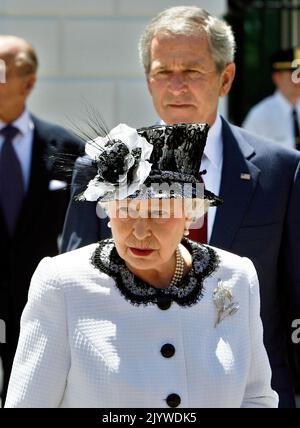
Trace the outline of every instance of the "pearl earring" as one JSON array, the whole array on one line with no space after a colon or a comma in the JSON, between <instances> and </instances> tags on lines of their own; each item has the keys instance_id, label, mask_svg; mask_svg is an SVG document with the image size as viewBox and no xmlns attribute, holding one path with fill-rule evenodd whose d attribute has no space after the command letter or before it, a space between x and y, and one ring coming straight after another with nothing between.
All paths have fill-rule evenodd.
<instances>
[{"instance_id":1,"label":"pearl earring","mask_svg":"<svg viewBox=\"0 0 300 428\"><path fill-rule=\"evenodd\" d=\"M189 228L190 222L186 222L185 225L183 236L188 236L189 234Z\"/></svg>"},{"instance_id":2,"label":"pearl earring","mask_svg":"<svg viewBox=\"0 0 300 428\"><path fill-rule=\"evenodd\" d=\"M111 225L110 220L107 224L107 227L110 228L111 228Z\"/></svg>"}]
</instances>

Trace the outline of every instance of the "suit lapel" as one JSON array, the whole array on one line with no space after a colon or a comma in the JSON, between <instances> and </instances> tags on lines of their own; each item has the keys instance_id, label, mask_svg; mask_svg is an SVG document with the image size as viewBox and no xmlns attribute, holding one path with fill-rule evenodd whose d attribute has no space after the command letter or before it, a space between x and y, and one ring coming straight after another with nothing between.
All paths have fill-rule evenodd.
<instances>
[{"instance_id":1,"label":"suit lapel","mask_svg":"<svg viewBox=\"0 0 300 428\"><path fill-rule=\"evenodd\" d=\"M48 176L45 155L45 142L41 139L39 125L34 121L35 128L34 129L30 175L28 191L26 195L19 219L17 234L26 228L29 224L33 224L34 218L35 216L39 215L39 209L41 208L42 196L48 185Z\"/></svg>"},{"instance_id":2,"label":"suit lapel","mask_svg":"<svg viewBox=\"0 0 300 428\"><path fill-rule=\"evenodd\" d=\"M217 210L211 237L210 245L230 250L236 234L246 214L249 203L256 187L260 171L249 159L255 154L253 148L240 135L238 141L233 132L233 131L227 122L222 117L223 161L220 195L224 200L224 204L217 208ZM250 176L250 180L246 179Z\"/></svg>"},{"instance_id":3,"label":"suit lapel","mask_svg":"<svg viewBox=\"0 0 300 428\"><path fill-rule=\"evenodd\" d=\"M10 239L6 224L2 211L1 207L0 209L0 227L1 239L2 243L5 242L9 241Z\"/></svg>"}]
</instances>

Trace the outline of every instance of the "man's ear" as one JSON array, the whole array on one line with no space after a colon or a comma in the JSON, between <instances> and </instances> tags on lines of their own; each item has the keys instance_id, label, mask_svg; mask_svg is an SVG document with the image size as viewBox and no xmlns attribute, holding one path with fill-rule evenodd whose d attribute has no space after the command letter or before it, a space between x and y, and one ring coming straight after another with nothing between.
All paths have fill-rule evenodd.
<instances>
[{"instance_id":1,"label":"man's ear","mask_svg":"<svg viewBox=\"0 0 300 428\"><path fill-rule=\"evenodd\" d=\"M35 85L37 78L35 74L29 74L31 75L26 76L24 80L24 95L28 96L31 92Z\"/></svg>"},{"instance_id":2,"label":"man's ear","mask_svg":"<svg viewBox=\"0 0 300 428\"><path fill-rule=\"evenodd\" d=\"M280 72L276 71L275 70L272 74L272 80L273 84L277 87L278 86L281 74Z\"/></svg>"},{"instance_id":3,"label":"man's ear","mask_svg":"<svg viewBox=\"0 0 300 428\"><path fill-rule=\"evenodd\" d=\"M220 89L219 96L222 97L226 96L230 90L235 76L236 68L235 63L229 63L231 64L227 64L221 75L221 85Z\"/></svg>"}]
</instances>

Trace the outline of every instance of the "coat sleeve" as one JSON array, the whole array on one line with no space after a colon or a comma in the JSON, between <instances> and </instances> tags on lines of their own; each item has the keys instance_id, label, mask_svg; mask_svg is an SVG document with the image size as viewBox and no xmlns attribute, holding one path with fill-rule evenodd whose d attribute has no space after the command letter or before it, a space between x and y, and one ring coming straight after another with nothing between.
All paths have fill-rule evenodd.
<instances>
[{"instance_id":1,"label":"coat sleeve","mask_svg":"<svg viewBox=\"0 0 300 428\"><path fill-rule=\"evenodd\" d=\"M66 215L60 247L60 252L62 253L76 249L96 242L110 236L110 232L107 226L107 222L105 218L99 220L96 215L96 203L87 201L83 202L75 202L74 197L84 191L90 179L94 178L93 176L87 177L85 171L90 169L86 166L87 161L87 157L82 157L77 159L74 169L72 180L71 200L70 200Z\"/></svg>"},{"instance_id":2,"label":"coat sleeve","mask_svg":"<svg viewBox=\"0 0 300 428\"><path fill-rule=\"evenodd\" d=\"M259 285L256 271L252 262L248 259L244 258L247 268L250 287L249 290L249 323L251 346L250 364L247 382L241 407L246 408L263 407L278 408L278 396L276 392L271 389L271 370L267 354L263 342L263 331L262 322L260 316L260 304Z\"/></svg>"},{"instance_id":3,"label":"coat sleeve","mask_svg":"<svg viewBox=\"0 0 300 428\"><path fill-rule=\"evenodd\" d=\"M54 259L46 258L41 261L34 274L31 282L27 304L23 312L21 320L21 330L17 349L10 379L5 407L45 407L50 408L59 406L63 396L70 364L70 354L68 338L64 292L55 271Z\"/></svg>"},{"instance_id":4,"label":"coat sleeve","mask_svg":"<svg viewBox=\"0 0 300 428\"><path fill-rule=\"evenodd\" d=\"M292 368L292 373L294 384L300 387L300 290L300 264L299 260L300 248L300 216L299 212L300 206L300 159L299 152L295 152L295 156L298 162L295 172L294 179L290 190L288 207L286 215L285 227L283 231L283 235L279 266L281 290L282 308L283 312L282 317L286 323L287 345L289 349L289 362Z\"/></svg>"}]
</instances>

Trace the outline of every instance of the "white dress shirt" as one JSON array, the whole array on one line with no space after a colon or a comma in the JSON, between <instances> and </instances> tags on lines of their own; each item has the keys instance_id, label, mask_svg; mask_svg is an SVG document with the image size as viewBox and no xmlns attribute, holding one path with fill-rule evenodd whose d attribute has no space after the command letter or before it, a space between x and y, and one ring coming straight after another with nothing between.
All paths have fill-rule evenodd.
<instances>
[{"instance_id":1,"label":"white dress shirt","mask_svg":"<svg viewBox=\"0 0 300 428\"><path fill-rule=\"evenodd\" d=\"M288 100L284 97L280 91L276 91L273 95L266 98L253 107L248 114L243 124L243 127L250 132L254 133L259 136L271 139L281 144L287 148L295 148L294 123L293 125L292 111L294 107L296 109L299 125L300 123L300 98L295 106L291 105Z\"/></svg>"},{"instance_id":2,"label":"white dress shirt","mask_svg":"<svg viewBox=\"0 0 300 428\"><path fill-rule=\"evenodd\" d=\"M34 125L32 120L27 109L26 108L20 117L10 124L17 128L20 132L14 139L12 143L20 163L23 176L24 186L26 192L29 186L31 164L32 154L33 134L34 130ZM3 136L0 134L0 155L1 153L2 147L4 140ZM0 121L0 130L8 125Z\"/></svg>"},{"instance_id":3,"label":"white dress shirt","mask_svg":"<svg viewBox=\"0 0 300 428\"><path fill-rule=\"evenodd\" d=\"M201 163L201 170L207 170L206 174L202 176L206 189L219 196L220 190L223 159L223 153L222 130L222 123L220 115L218 113L216 120L209 130L206 144ZM217 207L210 207L208 211L207 222L207 231L208 243L211 236L215 218Z\"/></svg>"},{"instance_id":4,"label":"white dress shirt","mask_svg":"<svg viewBox=\"0 0 300 428\"><path fill-rule=\"evenodd\" d=\"M206 174L202 176L206 189L212 192L218 196L220 191L223 160L222 122L220 115L217 114L216 120L209 130L206 144L202 158L200 169L201 171L206 170ZM217 207L210 207L207 214L207 233L208 243L210 240L214 223ZM159 124L165 125L165 122L159 120Z\"/></svg>"}]
</instances>

